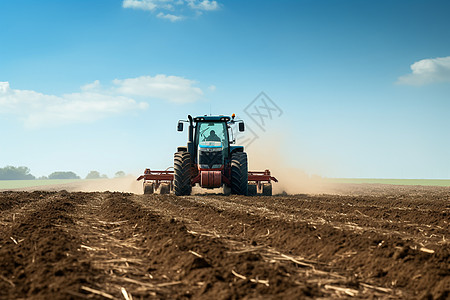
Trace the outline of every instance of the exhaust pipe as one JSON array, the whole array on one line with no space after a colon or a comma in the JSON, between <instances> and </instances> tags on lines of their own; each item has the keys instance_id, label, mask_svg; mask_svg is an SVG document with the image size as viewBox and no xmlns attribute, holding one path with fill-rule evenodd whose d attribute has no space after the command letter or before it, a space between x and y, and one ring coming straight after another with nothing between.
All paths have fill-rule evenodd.
<instances>
[{"instance_id":1,"label":"exhaust pipe","mask_svg":"<svg viewBox=\"0 0 450 300\"><path fill-rule=\"evenodd\" d=\"M194 143L193 138L194 140L193 134L194 130L193 119L191 115L188 115L189 125L189 131L188 136L189 134L187 145L188 152L190 153L192 161L196 160L195 159L195 154Z\"/></svg>"}]
</instances>

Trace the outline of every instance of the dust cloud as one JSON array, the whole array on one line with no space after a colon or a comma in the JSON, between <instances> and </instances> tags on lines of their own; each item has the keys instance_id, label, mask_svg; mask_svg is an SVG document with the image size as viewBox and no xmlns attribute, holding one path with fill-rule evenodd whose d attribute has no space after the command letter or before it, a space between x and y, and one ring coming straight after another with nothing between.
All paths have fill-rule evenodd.
<instances>
[{"instance_id":1,"label":"dust cloud","mask_svg":"<svg viewBox=\"0 0 450 300\"><path fill-rule=\"evenodd\" d=\"M91 192L102 192L106 191L117 192L126 192L138 194L143 194L142 185L142 181L137 181L135 177L128 176L123 178L103 179L98 179L84 180L76 184L76 186L72 187L70 191Z\"/></svg>"},{"instance_id":2,"label":"dust cloud","mask_svg":"<svg viewBox=\"0 0 450 300\"><path fill-rule=\"evenodd\" d=\"M249 171L263 171L269 168L272 176L277 178L279 182L273 182L273 194L285 193L290 194L313 194L332 193L334 189L334 185L319 175L309 174L301 169L292 167L292 165L298 162L289 163L287 160L287 154L282 152L283 139L283 135L272 137L266 137L258 139L245 150L248 155Z\"/></svg>"}]
</instances>

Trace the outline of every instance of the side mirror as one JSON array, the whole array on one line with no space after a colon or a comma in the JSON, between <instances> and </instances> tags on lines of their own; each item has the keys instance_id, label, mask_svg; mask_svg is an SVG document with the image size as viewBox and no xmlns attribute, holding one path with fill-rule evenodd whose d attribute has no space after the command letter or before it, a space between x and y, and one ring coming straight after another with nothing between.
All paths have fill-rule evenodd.
<instances>
[{"instance_id":1,"label":"side mirror","mask_svg":"<svg viewBox=\"0 0 450 300\"><path fill-rule=\"evenodd\" d=\"M183 122L180 121L178 122L177 131L181 131L179 132L183 131Z\"/></svg>"},{"instance_id":2,"label":"side mirror","mask_svg":"<svg viewBox=\"0 0 450 300\"><path fill-rule=\"evenodd\" d=\"M239 126L239 131L241 132L245 131L245 126L243 122L240 122L238 126Z\"/></svg>"}]
</instances>

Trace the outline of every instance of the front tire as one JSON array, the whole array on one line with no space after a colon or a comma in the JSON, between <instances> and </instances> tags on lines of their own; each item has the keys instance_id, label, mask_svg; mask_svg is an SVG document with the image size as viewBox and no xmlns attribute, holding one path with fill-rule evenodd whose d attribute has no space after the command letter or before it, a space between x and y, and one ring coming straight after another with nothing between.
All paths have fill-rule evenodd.
<instances>
[{"instance_id":1,"label":"front tire","mask_svg":"<svg viewBox=\"0 0 450 300\"><path fill-rule=\"evenodd\" d=\"M231 162L231 193L239 195L248 195L248 170L247 153L243 152L232 153Z\"/></svg>"},{"instance_id":2,"label":"front tire","mask_svg":"<svg viewBox=\"0 0 450 300\"><path fill-rule=\"evenodd\" d=\"M180 196L190 195L192 191L191 180L191 163L190 152L176 152L174 155L174 191L175 195Z\"/></svg>"}]
</instances>

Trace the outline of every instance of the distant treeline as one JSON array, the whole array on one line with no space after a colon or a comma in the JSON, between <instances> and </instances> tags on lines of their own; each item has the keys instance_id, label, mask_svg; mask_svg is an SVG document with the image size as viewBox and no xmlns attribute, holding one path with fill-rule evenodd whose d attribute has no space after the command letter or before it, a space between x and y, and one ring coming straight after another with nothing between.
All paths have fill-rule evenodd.
<instances>
[{"instance_id":1,"label":"distant treeline","mask_svg":"<svg viewBox=\"0 0 450 300\"><path fill-rule=\"evenodd\" d=\"M64 172L58 171L60 172L55 172L51 173L48 177L48 179L80 179L80 176L79 176L73 172L69 171L70 172Z\"/></svg>"},{"instance_id":2,"label":"distant treeline","mask_svg":"<svg viewBox=\"0 0 450 300\"><path fill-rule=\"evenodd\" d=\"M30 173L30 169L26 167L22 166L19 167L7 166L3 168L0 168L0 180L30 180L35 179L35 176L31 175Z\"/></svg>"},{"instance_id":3,"label":"distant treeline","mask_svg":"<svg viewBox=\"0 0 450 300\"><path fill-rule=\"evenodd\" d=\"M7 166L0 169L0 180L32 180L37 178L34 175L30 174L30 168L23 166L17 167L11 166ZM48 177L43 176L36 179L80 179L80 176L73 172L69 171L59 171L51 173ZM108 178L107 175L103 174L102 175L97 171L90 171L86 177L86 179ZM126 176L125 172L121 171L115 172L115 177L122 177Z\"/></svg>"}]
</instances>

